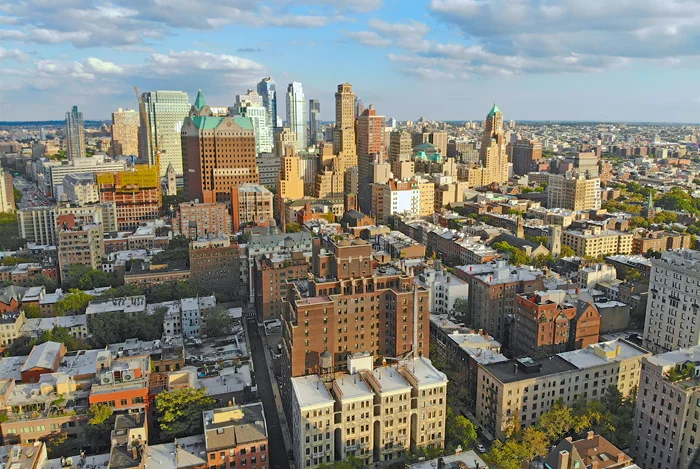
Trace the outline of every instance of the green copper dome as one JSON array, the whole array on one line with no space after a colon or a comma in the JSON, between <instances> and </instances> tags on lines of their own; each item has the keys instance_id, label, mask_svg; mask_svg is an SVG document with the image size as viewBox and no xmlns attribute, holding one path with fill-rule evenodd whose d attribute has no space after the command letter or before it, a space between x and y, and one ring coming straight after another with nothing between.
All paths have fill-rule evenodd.
<instances>
[{"instance_id":1,"label":"green copper dome","mask_svg":"<svg viewBox=\"0 0 700 469\"><path fill-rule=\"evenodd\" d=\"M488 114L487 117L491 117L500 112L500 111L495 102L492 108Z\"/></svg>"}]
</instances>

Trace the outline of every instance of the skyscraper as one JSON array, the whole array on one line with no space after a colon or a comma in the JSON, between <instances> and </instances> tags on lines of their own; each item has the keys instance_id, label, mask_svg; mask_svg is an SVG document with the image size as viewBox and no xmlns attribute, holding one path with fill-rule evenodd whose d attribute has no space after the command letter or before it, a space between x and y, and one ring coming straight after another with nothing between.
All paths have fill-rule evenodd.
<instances>
[{"instance_id":1,"label":"skyscraper","mask_svg":"<svg viewBox=\"0 0 700 469\"><path fill-rule=\"evenodd\" d=\"M507 182L508 176L505 135L503 129L503 115L495 103L491 110L486 117L485 125L480 152L480 159L485 172L482 184L487 185L494 183L501 184Z\"/></svg>"},{"instance_id":2,"label":"skyscraper","mask_svg":"<svg viewBox=\"0 0 700 469\"><path fill-rule=\"evenodd\" d=\"M257 92L262 98L262 105L266 108L268 116L270 128L277 127L277 120L278 116L277 111L277 107L276 86L274 81L269 77L262 79L257 85Z\"/></svg>"},{"instance_id":3,"label":"skyscraper","mask_svg":"<svg viewBox=\"0 0 700 469\"><path fill-rule=\"evenodd\" d=\"M140 121L139 112L134 110L118 108L117 112L112 113L111 138L111 150L113 156L135 156L139 154L138 141L138 136Z\"/></svg>"},{"instance_id":4,"label":"skyscraper","mask_svg":"<svg viewBox=\"0 0 700 469\"><path fill-rule=\"evenodd\" d=\"M511 152L512 150L511 160L513 164L513 173L519 175L524 175L532 171L536 171L536 164L542 157L542 146L540 142L535 140L519 139L512 146Z\"/></svg>"},{"instance_id":5,"label":"skyscraper","mask_svg":"<svg viewBox=\"0 0 700 469\"><path fill-rule=\"evenodd\" d=\"M236 110L230 114L235 115L240 115L244 117L249 117L253 123L256 140L256 148L258 153L270 153L272 150L272 129L266 109L263 104L263 97L258 94L255 90L248 90L247 94L243 95L237 95L236 100Z\"/></svg>"},{"instance_id":6,"label":"skyscraper","mask_svg":"<svg viewBox=\"0 0 700 469\"><path fill-rule=\"evenodd\" d=\"M375 182L386 182L384 181L375 181L372 172L372 162L382 163L384 159L385 145L385 134L384 129L385 117L378 115L372 104L357 118L357 155L359 175L359 182L358 186L359 190L359 203L360 209L364 214L369 214L371 209L371 198L370 183Z\"/></svg>"},{"instance_id":7,"label":"skyscraper","mask_svg":"<svg viewBox=\"0 0 700 469\"><path fill-rule=\"evenodd\" d=\"M293 82L288 85L286 97L286 103L287 125L297 136L297 150L306 150L307 145L306 103L303 91L302 84L298 82Z\"/></svg>"},{"instance_id":8,"label":"skyscraper","mask_svg":"<svg viewBox=\"0 0 700 469\"><path fill-rule=\"evenodd\" d=\"M231 200L232 190L245 183L259 183L259 177L256 161L255 134L251 119L246 117L214 117L200 92L190 114L182 126L181 140L184 174L184 192L187 200L199 199L202 203L227 202Z\"/></svg>"},{"instance_id":9,"label":"skyscraper","mask_svg":"<svg viewBox=\"0 0 700 469\"><path fill-rule=\"evenodd\" d=\"M395 179L402 180L409 178L414 175L414 163L411 159L412 153L412 137L410 132L406 131L394 131L390 133L389 155L389 159L391 166L391 170Z\"/></svg>"},{"instance_id":10,"label":"skyscraper","mask_svg":"<svg viewBox=\"0 0 700 469\"><path fill-rule=\"evenodd\" d=\"M141 145L140 156L149 158L152 164L155 164L155 151L158 147L161 151L160 160L160 175L165 176L169 164L172 164L178 176L183 174L183 161L180 134L184 119L188 116L190 109L187 93L179 91L154 91L142 93L142 97L151 128L151 136L154 141L149 141L145 123L141 122L140 130L141 138Z\"/></svg>"},{"instance_id":11,"label":"skyscraper","mask_svg":"<svg viewBox=\"0 0 700 469\"><path fill-rule=\"evenodd\" d=\"M85 151L84 124L83 113L78 111L77 106L73 106L71 111L66 113L65 125L66 129L66 154L69 160L79 158L83 158L86 156Z\"/></svg>"},{"instance_id":12,"label":"skyscraper","mask_svg":"<svg viewBox=\"0 0 700 469\"><path fill-rule=\"evenodd\" d=\"M323 139L322 134L320 112L320 102L315 99L309 99L309 118L310 128L309 133L310 139L310 143L314 145Z\"/></svg>"},{"instance_id":13,"label":"skyscraper","mask_svg":"<svg viewBox=\"0 0 700 469\"><path fill-rule=\"evenodd\" d=\"M335 95L336 103L336 114L333 145L333 151L336 155L340 155L338 171L342 174L348 167L357 166L357 153L355 139L355 95L352 90L352 85L348 83L338 85L338 90Z\"/></svg>"}]
</instances>

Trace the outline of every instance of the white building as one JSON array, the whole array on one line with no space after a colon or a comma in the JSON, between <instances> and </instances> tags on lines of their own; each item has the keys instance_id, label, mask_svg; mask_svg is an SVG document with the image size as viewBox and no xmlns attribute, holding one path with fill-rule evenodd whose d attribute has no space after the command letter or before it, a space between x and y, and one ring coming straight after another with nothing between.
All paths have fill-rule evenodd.
<instances>
[{"instance_id":1,"label":"white building","mask_svg":"<svg viewBox=\"0 0 700 469\"><path fill-rule=\"evenodd\" d=\"M617 273L615 267L608 264L601 263L578 270L575 274L575 283L580 288L594 288L598 282L609 282L614 281L617 277Z\"/></svg>"},{"instance_id":2,"label":"white building","mask_svg":"<svg viewBox=\"0 0 700 469\"><path fill-rule=\"evenodd\" d=\"M653 259L650 276L649 289L644 331L644 346L654 353L658 353L692 347L700 343L700 319L698 315L700 308L700 252L684 249L662 253L661 259Z\"/></svg>"},{"instance_id":3,"label":"white building","mask_svg":"<svg viewBox=\"0 0 700 469\"><path fill-rule=\"evenodd\" d=\"M392 215L397 214L406 214L416 216L420 215L420 191L417 184L408 182L396 181L392 179L386 183L384 191L384 218L387 219Z\"/></svg>"},{"instance_id":4,"label":"white building","mask_svg":"<svg viewBox=\"0 0 700 469\"><path fill-rule=\"evenodd\" d=\"M63 192L66 196L69 202L81 205L90 204L99 202L99 194L98 187L96 183L95 173L78 173L66 175L63 179Z\"/></svg>"},{"instance_id":5,"label":"white building","mask_svg":"<svg viewBox=\"0 0 700 469\"><path fill-rule=\"evenodd\" d=\"M158 309L165 308L163 336L167 339L179 336L186 337L199 337L203 311L216 307L216 300L213 295L204 297L190 298L159 303L150 304L146 307L149 314L154 314Z\"/></svg>"},{"instance_id":6,"label":"white building","mask_svg":"<svg viewBox=\"0 0 700 469\"><path fill-rule=\"evenodd\" d=\"M416 283L422 284L429 292L429 296L431 307L430 312L435 315L446 315L451 314L456 299L461 298L466 299L469 292L469 285L457 277L444 270L427 269L416 278Z\"/></svg>"},{"instance_id":7,"label":"white building","mask_svg":"<svg viewBox=\"0 0 700 469\"><path fill-rule=\"evenodd\" d=\"M298 82L293 82L288 85L286 97L287 126L297 135L297 150L301 151L307 149L307 123L306 102L303 91L302 84Z\"/></svg>"},{"instance_id":8,"label":"white building","mask_svg":"<svg viewBox=\"0 0 700 469\"><path fill-rule=\"evenodd\" d=\"M342 460L352 456L361 460L365 466L371 466L375 459L382 463L398 460L406 456L411 447L443 447L445 434L447 378L425 358L402 361L395 365L372 369L373 357L368 354L358 354L348 360L348 374L328 381L317 375L292 378L292 394L290 426L294 448L295 464L298 469L313 467L333 461L338 451Z\"/></svg>"},{"instance_id":9,"label":"white building","mask_svg":"<svg viewBox=\"0 0 700 469\"><path fill-rule=\"evenodd\" d=\"M126 161L121 161L107 160L102 157L95 156L91 157L80 158L69 161L63 161L59 164L43 164L44 170L44 186L39 185L39 188L47 195L52 196L55 200L59 200L60 195L64 192L63 185L64 177L70 174L105 172L117 172L126 170Z\"/></svg>"},{"instance_id":10,"label":"white building","mask_svg":"<svg viewBox=\"0 0 700 469\"><path fill-rule=\"evenodd\" d=\"M256 153L272 153L273 145L273 140L272 129L267 109L263 106L263 97L258 94L255 90L248 90L247 94L243 95L237 95L236 100L236 109L229 108L230 115L239 115L250 118L253 124L256 140Z\"/></svg>"}]
</instances>

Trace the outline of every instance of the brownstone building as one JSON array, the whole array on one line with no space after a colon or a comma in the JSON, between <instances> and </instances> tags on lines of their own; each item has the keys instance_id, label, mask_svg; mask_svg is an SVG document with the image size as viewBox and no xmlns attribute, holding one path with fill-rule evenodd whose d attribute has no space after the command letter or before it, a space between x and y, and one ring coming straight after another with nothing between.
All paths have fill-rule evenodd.
<instances>
[{"instance_id":1,"label":"brownstone building","mask_svg":"<svg viewBox=\"0 0 700 469\"><path fill-rule=\"evenodd\" d=\"M641 232L639 236L635 236L632 240L632 254L645 254L650 250L664 252L662 251L684 248L690 248L691 235L665 231L646 231Z\"/></svg>"},{"instance_id":2,"label":"brownstone building","mask_svg":"<svg viewBox=\"0 0 700 469\"><path fill-rule=\"evenodd\" d=\"M231 202L231 189L245 183L260 183L256 159L255 135L251 119L246 117L214 117L209 107L205 104L198 108L194 105L190 116L184 120L181 136L184 176L184 192L187 200L197 199L201 202L209 203L216 202Z\"/></svg>"},{"instance_id":3,"label":"brownstone building","mask_svg":"<svg viewBox=\"0 0 700 469\"><path fill-rule=\"evenodd\" d=\"M306 257L302 251L262 256L255 259L254 277L255 287L255 304L258 322L275 319L281 319L283 310L287 302L288 281L306 279L310 268L310 259Z\"/></svg>"},{"instance_id":4,"label":"brownstone building","mask_svg":"<svg viewBox=\"0 0 700 469\"><path fill-rule=\"evenodd\" d=\"M571 301L554 301L547 292L537 292L533 294L521 294L516 297L517 306L514 316L511 349L517 355L530 355L534 354L549 355L588 347L588 345L598 343L601 323L601 317L594 305L581 300Z\"/></svg>"},{"instance_id":5,"label":"brownstone building","mask_svg":"<svg viewBox=\"0 0 700 469\"><path fill-rule=\"evenodd\" d=\"M284 368L293 377L320 372L320 357L325 352L332 361L331 368L341 369L345 366L348 356L360 352L367 352L377 357L427 356L429 348L429 291L414 284L413 272L400 270L389 264L377 266L372 256L372 246L364 240L347 237L338 240L313 238L312 279L289 282L288 304L284 314Z\"/></svg>"}]
</instances>

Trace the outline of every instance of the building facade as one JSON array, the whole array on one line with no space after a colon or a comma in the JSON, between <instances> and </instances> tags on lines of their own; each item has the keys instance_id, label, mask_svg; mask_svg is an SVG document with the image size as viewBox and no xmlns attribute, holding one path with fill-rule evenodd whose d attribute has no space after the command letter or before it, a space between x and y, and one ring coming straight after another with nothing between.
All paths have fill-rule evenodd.
<instances>
[{"instance_id":1,"label":"building facade","mask_svg":"<svg viewBox=\"0 0 700 469\"><path fill-rule=\"evenodd\" d=\"M598 210L601 206L601 202L600 179L596 177L591 177L584 173L567 173L563 175L552 174L549 178L549 184L547 190L548 198L547 203L549 208L558 208L576 211Z\"/></svg>"},{"instance_id":2,"label":"building facade","mask_svg":"<svg viewBox=\"0 0 700 469\"><path fill-rule=\"evenodd\" d=\"M287 126L296 134L297 140L297 151L306 150L307 146L307 123L306 102L303 90L302 84L298 82L293 82L288 85L286 96L286 116Z\"/></svg>"},{"instance_id":3,"label":"building facade","mask_svg":"<svg viewBox=\"0 0 700 469\"><path fill-rule=\"evenodd\" d=\"M262 79L257 85L257 92L262 98L263 106L266 108L270 129L277 127L277 107L276 84L270 77Z\"/></svg>"},{"instance_id":4,"label":"building facade","mask_svg":"<svg viewBox=\"0 0 700 469\"><path fill-rule=\"evenodd\" d=\"M151 164L155 164L155 154L157 149L161 151L160 176L164 176L170 163L175 170L177 175L183 175L183 154L180 133L184 120L188 116L190 109L187 93L179 91L160 91L144 92L141 97L146 109L146 116L150 124L152 141L149 141L147 129L145 121L140 123L140 149L139 156L148 158Z\"/></svg>"},{"instance_id":5,"label":"building facade","mask_svg":"<svg viewBox=\"0 0 700 469\"><path fill-rule=\"evenodd\" d=\"M355 132L355 95L352 89L352 85L348 83L338 85L335 97L335 126L333 134L333 153L338 156L338 166L335 170L342 175L346 169L357 165L357 154Z\"/></svg>"},{"instance_id":6,"label":"building facade","mask_svg":"<svg viewBox=\"0 0 700 469\"><path fill-rule=\"evenodd\" d=\"M500 184L507 182L508 178L508 164L506 152L506 144L503 126L503 115L495 104L487 115L482 140L480 152L480 157L481 163L486 173L481 185L488 185L493 183Z\"/></svg>"},{"instance_id":7,"label":"building facade","mask_svg":"<svg viewBox=\"0 0 700 469\"><path fill-rule=\"evenodd\" d=\"M228 208L224 203L206 203L184 202L179 205L178 213L173 227L173 231L193 239L209 236L219 237L229 235L234 232L232 223Z\"/></svg>"},{"instance_id":8,"label":"building facade","mask_svg":"<svg viewBox=\"0 0 700 469\"><path fill-rule=\"evenodd\" d=\"M242 226L250 225L255 226L269 226L272 222L274 218L274 195L267 188L262 185L254 184L242 184L238 188L234 189L231 207L234 230L235 233Z\"/></svg>"},{"instance_id":9,"label":"building facade","mask_svg":"<svg viewBox=\"0 0 700 469\"><path fill-rule=\"evenodd\" d=\"M112 113L112 124L110 128L111 134L111 153L113 157L120 156L139 156L139 137L140 115L138 111L127 109L118 108L116 112Z\"/></svg>"},{"instance_id":10,"label":"building facade","mask_svg":"<svg viewBox=\"0 0 700 469\"><path fill-rule=\"evenodd\" d=\"M71 110L66 113L65 125L66 145L66 157L70 160L81 158L86 158L85 147L84 124L83 113L78 111L78 106L73 106Z\"/></svg>"}]
</instances>

